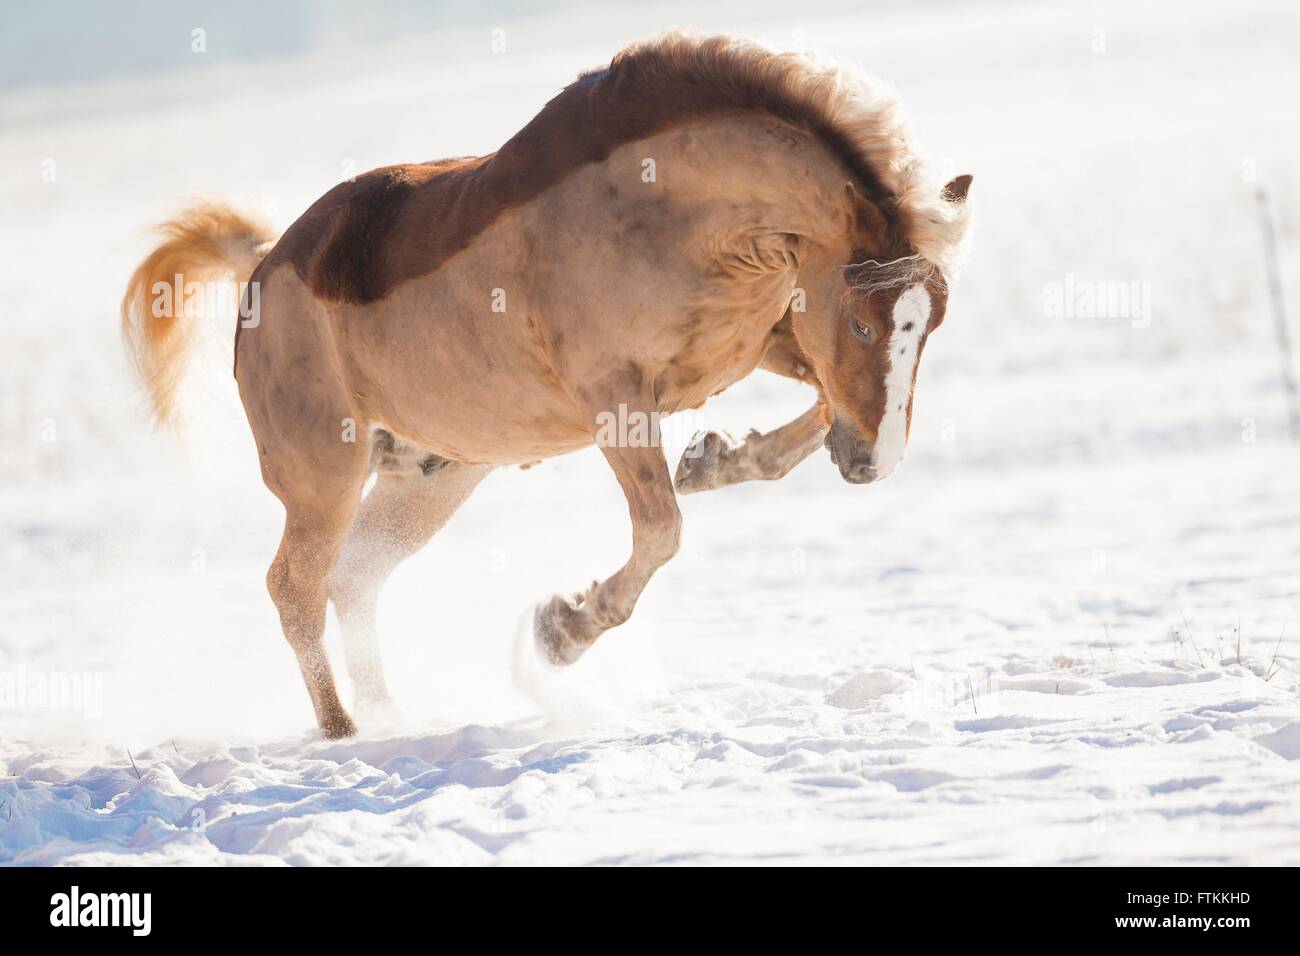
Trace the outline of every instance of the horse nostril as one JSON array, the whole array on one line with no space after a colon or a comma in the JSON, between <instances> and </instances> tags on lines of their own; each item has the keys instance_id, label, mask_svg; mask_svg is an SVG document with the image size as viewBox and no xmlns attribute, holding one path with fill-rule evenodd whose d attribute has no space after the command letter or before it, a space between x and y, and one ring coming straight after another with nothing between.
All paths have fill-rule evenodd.
<instances>
[{"instance_id":1,"label":"horse nostril","mask_svg":"<svg viewBox=\"0 0 1300 956\"><path fill-rule=\"evenodd\" d=\"M869 483L877 479L876 470L870 462L862 462L855 464L851 464L843 469L843 475L846 480L852 483Z\"/></svg>"}]
</instances>

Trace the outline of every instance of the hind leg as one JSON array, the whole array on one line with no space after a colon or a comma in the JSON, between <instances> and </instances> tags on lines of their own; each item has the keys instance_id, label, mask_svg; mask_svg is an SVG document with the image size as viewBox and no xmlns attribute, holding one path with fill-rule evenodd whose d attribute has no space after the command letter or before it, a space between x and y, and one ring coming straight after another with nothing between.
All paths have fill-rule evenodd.
<instances>
[{"instance_id":1,"label":"hind leg","mask_svg":"<svg viewBox=\"0 0 1300 956\"><path fill-rule=\"evenodd\" d=\"M242 327L236 346L239 391L259 455L263 481L286 508L282 540L266 577L269 593L278 610L284 634L297 659L322 732L328 739L354 734L355 727L339 699L323 643L328 579L355 517L370 464L371 449L354 436L367 431L339 374L329 318L291 270L275 270L259 279L261 306L256 324Z\"/></svg>"},{"instance_id":2,"label":"hind leg","mask_svg":"<svg viewBox=\"0 0 1300 956\"><path fill-rule=\"evenodd\" d=\"M310 483L278 482L272 488L286 506L286 523L280 547L267 575L268 590L278 610L284 634L296 656L323 735L330 740L353 735L357 730L339 699L323 643L327 595L326 582L355 515L365 473L364 458L349 470L329 475L329 480Z\"/></svg>"},{"instance_id":3,"label":"hind leg","mask_svg":"<svg viewBox=\"0 0 1300 956\"><path fill-rule=\"evenodd\" d=\"M374 458L379 478L365 498L330 578L328 590L342 629L347 670L355 689L355 706L360 713L382 709L391 703L382 668L376 623L377 602L384 582L402 561L420 549L449 519L491 468L449 461L401 444L385 433L380 433Z\"/></svg>"}]
</instances>

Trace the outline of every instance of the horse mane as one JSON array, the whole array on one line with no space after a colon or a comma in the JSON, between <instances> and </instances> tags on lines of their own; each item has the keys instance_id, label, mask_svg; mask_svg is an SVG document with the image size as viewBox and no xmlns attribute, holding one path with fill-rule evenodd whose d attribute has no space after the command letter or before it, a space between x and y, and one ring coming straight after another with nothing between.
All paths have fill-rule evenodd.
<instances>
[{"instance_id":1,"label":"horse mane","mask_svg":"<svg viewBox=\"0 0 1300 956\"><path fill-rule=\"evenodd\" d=\"M802 53L776 53L752 41L726 36L702 36L674 30L618 52L607 70L585 73L571 88L584 87L595 102L605 93L616 99L629 83L642 86L637 99L657 91L689 112L726 108L762 109L819 136L855 176L866 195L876 203L907 246L951 280L956 273L970 216L969 205L944 199L942 181L935 179L910 139L901 109L892 91L882 82L857 69ZM682 88L704 91L712 102L703 108L694 95L681 102Z\"/></svg>"},{"instance_id":2,"label":"horse mane","mask_svg":"<svg viewBox=\"0 0 1300 956\"><path fill-rule=\"evenodd\" d=\"M752 42L724 36L701 37L674 31L622 50L606 68L586 73L564 89L495 153L481 157L384 167L342 183L322 196L288 229L257 272L264 276L280 262L289 262L315 295L327 300L366 303L379 300L401 282L429 274L509 210L529 202L584 165L605 161L619 147L697 118L742 110L763 110L819 137L840 160L886 219L892 247L901 246L952 278L969 216L965 202L948 202L910 145L896 101L882 84L848 68L828 65L803 54L776 54Z\"/></svg>"}]
</instances>

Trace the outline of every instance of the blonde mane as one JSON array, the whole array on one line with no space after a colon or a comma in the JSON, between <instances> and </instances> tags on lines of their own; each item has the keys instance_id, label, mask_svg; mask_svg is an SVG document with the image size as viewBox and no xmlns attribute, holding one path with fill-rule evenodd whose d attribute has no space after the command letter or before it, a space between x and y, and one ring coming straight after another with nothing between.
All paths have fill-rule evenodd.
<instances>
[{"instance_id":1,"label":"blonde mane","mask_svg":"<svg viewBox=\"0 0 1300 956\"><path fill-rule=\"evenodd\" d=\"M933 177L910 139L900 107L892 91L883 82L855 68L836 64L806 53L776 53L752 41L725 36L701 36L677 30L630 46L615 56L608 71L584 76L605 85L621 74L704 87L728 103L766 109L818 132L864 182L869 194L895 220L905 242L951 281L956 275L971 214L967 203L943 199L943 183Z\"/></svg>"}]
</instances>

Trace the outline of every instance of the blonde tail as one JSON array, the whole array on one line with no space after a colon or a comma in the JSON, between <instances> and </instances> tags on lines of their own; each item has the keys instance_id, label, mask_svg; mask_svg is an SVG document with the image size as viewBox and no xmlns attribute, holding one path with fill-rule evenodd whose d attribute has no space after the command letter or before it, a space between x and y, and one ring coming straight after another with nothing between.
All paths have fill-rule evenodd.
<instances>
[{"instance_id":1,"label":"blonde tail","mask_svg":"<svg viewBox=\"0 0 1300 956\"><path fill-rule=\"evenodd\" d=\"M276 240L269 225L226 204L213 201L196 204L156 228L163 241L140 263L130 280L120 309L125 352L146 392L156 423L175 427L179 422L179 389L200 330L197 316L187 314L185 287L196 282L206 289L214 282L234 280L244 284Z\"/></svg>"}]
</instances>

